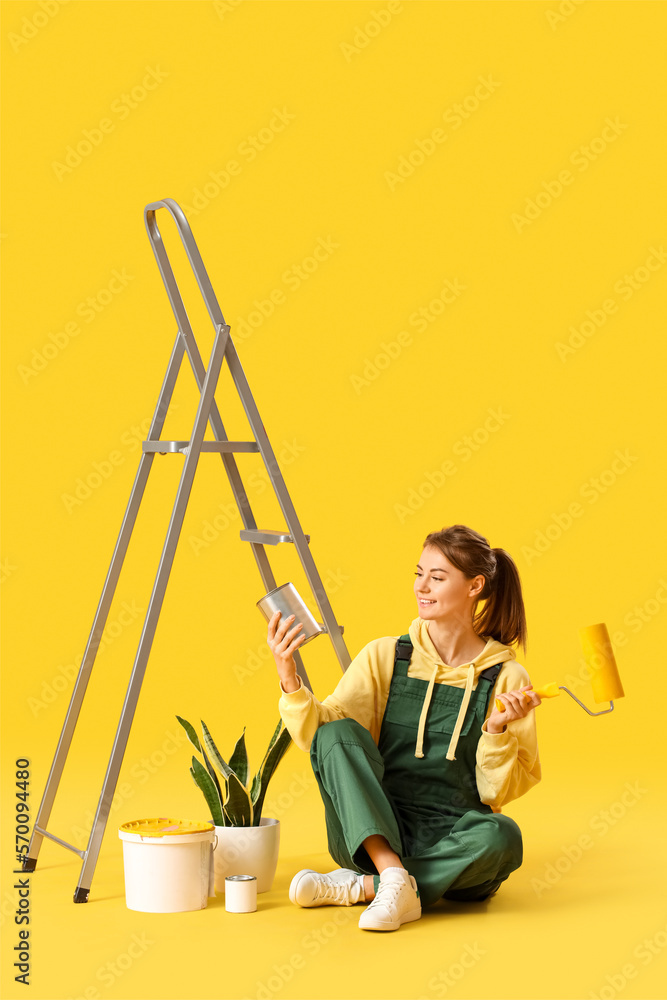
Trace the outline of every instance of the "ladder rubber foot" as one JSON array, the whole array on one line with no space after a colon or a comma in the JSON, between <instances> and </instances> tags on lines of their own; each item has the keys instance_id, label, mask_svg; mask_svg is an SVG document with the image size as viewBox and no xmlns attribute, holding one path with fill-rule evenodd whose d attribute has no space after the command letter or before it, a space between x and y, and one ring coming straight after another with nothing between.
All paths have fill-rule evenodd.
<instances>
[{"instance_id":1,"label":"ladder rubber foot","mask_svg":"<svg viewBox=\"0 0 667 1000\"><path fill-rule=\"evenodd\" d=\"M24 857L22 864L22 870L25 872L32 872L36 869L37 858Z\"/></svg>"},{"instance_id":2,"label":"ladder rubber foot","mask_svg":"<svg viewBox=\"0 0 667 1000\"><path fill-rule=\"evenodd\" d=\"M88 902L89 889L78 886L75 891L73 899L75 903L84 903Z\"/></svg>"}]
</instances>

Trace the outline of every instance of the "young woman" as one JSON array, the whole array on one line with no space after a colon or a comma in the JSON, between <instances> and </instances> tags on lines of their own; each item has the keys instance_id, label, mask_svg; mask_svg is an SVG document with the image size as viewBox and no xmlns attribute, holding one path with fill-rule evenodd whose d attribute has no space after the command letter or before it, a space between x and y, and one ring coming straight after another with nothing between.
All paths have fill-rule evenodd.
<instances>
[{"instance_id":1,"label":"young woman","mask_svg":"<svg viewBox=\"0 0 667 1000\"><path fill-rule=\"evenodd\" d=\"M290 900L300 906L368 904L359 917L360 929L393 930L421 916L422 907L446 899L471 901L486 900L523 861L522 835L516 822L501 812L502 805L523 794L541 779L534 711L541 700L533 690L526 669L514 659L513 642L526 647L526 621L518 570L510 555L470 528L459 524L428 534L416 569L414 589L418 612L405 635L373 639L354 658L331 695L321 702L300 682L292 654L302 641L299 624L276 613L268 623L268 639L280 680L279 712L296 745L308 752L324 804L330 856L342 867L325 874L305 868L295 874L290 887ZM496 696L503 704L502 712L494 706Z\"/></svg>"}]
</instances>

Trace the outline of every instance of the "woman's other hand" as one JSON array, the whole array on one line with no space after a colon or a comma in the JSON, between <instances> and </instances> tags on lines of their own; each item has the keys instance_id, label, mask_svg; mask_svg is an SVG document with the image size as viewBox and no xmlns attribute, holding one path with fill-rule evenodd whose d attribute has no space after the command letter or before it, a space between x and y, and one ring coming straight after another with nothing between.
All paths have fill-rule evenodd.
<instances>
[{"instance_id":1,"label":"woman's other hand","mask_svg":"<svg viewBox=\"0 0 667 1000\"><path fill-rule=\"evenodd\" d=\"M507 723L524 717L543 701L533 689L533 684L523 685L520 689L504 692L495 696L506 706L502 712L495 708L488 718L486 728L489 733L498 733L503 732ZM531 697L524 697L524 691Z\"/></svg>"}]
</instances>

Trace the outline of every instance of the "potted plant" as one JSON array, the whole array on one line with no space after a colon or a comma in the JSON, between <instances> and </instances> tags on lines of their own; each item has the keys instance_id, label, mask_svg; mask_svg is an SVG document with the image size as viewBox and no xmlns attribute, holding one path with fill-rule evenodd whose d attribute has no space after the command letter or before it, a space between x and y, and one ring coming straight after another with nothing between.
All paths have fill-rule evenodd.
<instances>
[{"instance_id":1,"label":"potted plant","mask_svg":"<svg viewBox=\"0 0 667 1000\"><path fill-rule=\"evenodd\" d=\"M216 829L217 839L214 855L216 892L224 893L226 876L238 874L251 874L257 878L257 892L264 892L271 888L277 866L281 823L276 818L262 817L263 804L269 781L293 739L280 718L259 769L249 785L248 780L249 769L245 740L245 728L236 743L228 764L222 757L205 723L201 720L203 739L201 743L193 726L177 714L176 719L183 727L190 741L203 758L203 764L193 753L190 773L196 785L203 793Z\"/></svg>"}]
</instances>

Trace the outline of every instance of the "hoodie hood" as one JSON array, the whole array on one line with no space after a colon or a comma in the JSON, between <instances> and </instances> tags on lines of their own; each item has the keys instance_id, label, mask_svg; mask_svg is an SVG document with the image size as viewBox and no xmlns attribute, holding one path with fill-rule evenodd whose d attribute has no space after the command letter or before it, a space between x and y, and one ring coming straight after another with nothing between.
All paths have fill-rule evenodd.
<instances>
[{"instance_id":1,"label":"hoodie hood","mask_svg":"<svg viewBox=\"0 0 667 1000\"><path fill-rule=\"evenodd\" d=\"M415 752L415 757L423 757L423 738L427 713L435 683L445 683L452 686L464 688L464 694L446 756L450 760L455 759L455 750L464 721L472 690L476 688L478 675L488 667L514 658L514 650L489 636L480 636L487 642L485 647L471 662L453 667L443 662L434 646L428 631L428 621L418 617L410 623L409 634L413 647L409 675L429 681L420 717Z\"/></svg>"}]
</instances>

